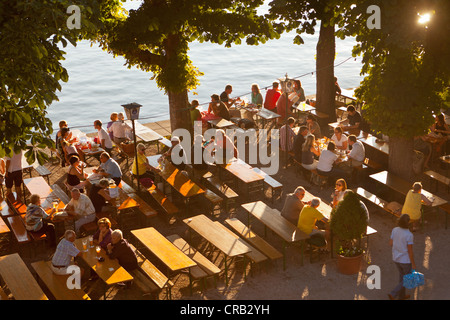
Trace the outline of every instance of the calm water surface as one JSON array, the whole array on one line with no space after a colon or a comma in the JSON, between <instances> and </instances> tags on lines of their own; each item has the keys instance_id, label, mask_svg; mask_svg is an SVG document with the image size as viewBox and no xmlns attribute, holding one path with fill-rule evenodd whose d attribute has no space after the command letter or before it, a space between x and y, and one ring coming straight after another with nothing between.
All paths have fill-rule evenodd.
<instances>
[{"instance_id":1,"label":"calm water surface","mask_svg":"<svg viewBox=\"0 0 450 320\"><path fill-rule=\"evenodd\" d=\"M89 41L78 42L77 48L69 45L65 48L66 60L62 63L69 73L69 81L62 84L62 91L58 94L59 100L51 105L47 111L55 129L61 119L67 120L70 126L87 126L86 132L93 131L92 123L97 118L107 123L111 112L123 112L122 104L136 102L142 105L140 116L143 123L169 119L168 97L156 85L155 81L150 80L152 74L141 71L135 68L129 69L124 66L124 59L120 57L115 58L95 45L91 47ZM273 81L287 74L292 78L300 79L307 95L315 94L316 81L315 74L315 53L318 36L316 31L316 35L303 35L305 44L299 46L292 43L295 33L283 34L279 40L273 40L257 46L240 45L228 48L208 43L191 43L189 55L194 64L205 75L200 78L200 86L189 94L189 100L198 99L201 105L209 102L212 93L220 94L227 83L233 86L232 96L249 95L252 82L263 88L270 86ZM335 68L335 73L342 88L357 87L362 79L360 75L361 63L359 57L356 61L352 59ZM356 42L352 38L344 40L336 40L336 52L335 65L351 57L351 51ZM139 1L126 2L126 9L138 7ZM262 90L263 97L266 90Z\"/></svg>"}]
</instances>

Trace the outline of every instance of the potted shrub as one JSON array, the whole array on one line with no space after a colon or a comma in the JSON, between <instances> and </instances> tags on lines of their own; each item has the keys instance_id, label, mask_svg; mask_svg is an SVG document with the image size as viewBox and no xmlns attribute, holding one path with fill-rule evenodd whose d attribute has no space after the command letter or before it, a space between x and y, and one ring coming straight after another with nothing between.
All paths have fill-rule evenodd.
<instances>
[{"instance_id":1,"label":"potted shrub","mask_svg":"<svg viewBox=\"0 0 450 320\"><path fill-rule=\"evenodd\" d=\"M342 201L332 210L330 220L330 229L334 238L337 238L337 263L339 272L346 274L354 274L359 272L364 251L360 246L362 236L366 233L368 222L368 217L366 212L357 196L354 192L350 191L345 193L345 195Z\"/></svg>"}]
</instances>

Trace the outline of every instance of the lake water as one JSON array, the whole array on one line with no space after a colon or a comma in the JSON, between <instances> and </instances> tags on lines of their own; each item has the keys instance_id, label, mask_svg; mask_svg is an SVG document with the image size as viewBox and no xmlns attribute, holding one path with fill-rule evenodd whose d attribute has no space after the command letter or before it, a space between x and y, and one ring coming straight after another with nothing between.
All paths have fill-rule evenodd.
<instances>
[{"instance_id":1,"label":"lake water","mask_svg":"<svg viewBox=\"0 0 450 320\"><path fill-rule=\"evenodd\" d=\"M95 45L91 47L89 42L83 40L75 47L69 45L64 49L67 53L63 65L68 71L70 81L62 84L62 91L58 93L59 101L54 102L48 109L48 114L55 129L59 120L66 119L71 127L86 127L85 132L94 131L92 124L95 118L107 123L111 112L123 112L122 104L136 102L142 105L140 116L142 123L169 119L168 97L156 85L155 81L150 80L152 74L141 71L135 68L129 69L124 66L124 60L121 56L115 58ZM280 39L272 40L257 46L248 46L244 44L230 48L210 43L191 43L189 55L193 63L205 75L200 78L200 85L195 91L189 93L189 100L197 99L205 109L212 93L222 93L226 84L232 84L233 90L232 97L250 95L251 83L256 83L262 88L269 87L273 82L287 73L289 77L301 80L306 95L315 94L316 85L315 70L315 60L318 32L314 35L303 35L304 45L293 45L294 33L283 34ZM357 87L362 79L360 75L361 58L351 59L334 69L341 88ZM356 42L353 38L343 40L336 39L336 49L335 66L351 57L352 48ZM125 8L129 9L139 7L139 1L126 2ZM261 90L264 97L266 90Z\"/></svg>"}]
</instances>

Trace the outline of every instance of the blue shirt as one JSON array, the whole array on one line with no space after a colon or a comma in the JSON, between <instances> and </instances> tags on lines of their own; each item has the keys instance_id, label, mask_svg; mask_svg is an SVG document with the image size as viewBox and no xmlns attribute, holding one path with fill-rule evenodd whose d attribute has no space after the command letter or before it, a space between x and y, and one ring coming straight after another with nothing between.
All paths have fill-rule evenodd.
<instances>
[{"instance_id":1,"label":"blue shirt","mask_svg":"<svg viewBox=\"0 0 450 320\"><path fill-rule=\"evenodd\" d=\"M53 256L52 260L52 264L56 266L66 266L66 267L70 265L73 257L77 256L80 251L74 244L74 243L67 240L63 238L59 243Z\"/></svg>"},{"instance_id":2,"label":"blue shirt","mask_svg":"<svg viewBox=\"0 0 450 320\"><path fill-rule=\"evenodd\" d=\"M120 178L122 177L122 173L119 164L113 159L111 158L106 161L106 162L101 164L100 167L104 169L106 173L107 173L113 178Z\"/></svg>"}]
</instances>

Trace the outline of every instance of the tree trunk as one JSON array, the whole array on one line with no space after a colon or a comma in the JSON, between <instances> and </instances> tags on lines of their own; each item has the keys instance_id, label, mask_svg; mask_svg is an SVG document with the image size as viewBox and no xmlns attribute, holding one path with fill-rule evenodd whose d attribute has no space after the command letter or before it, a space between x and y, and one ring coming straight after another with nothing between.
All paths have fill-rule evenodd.
<instances>
[{"instance_id":1,"label":"tree trunk","mask_svg":"<svg viewBox=\"0 0 450 320\"><path fill-rule=\"evenodd\" d=\"M169 102L170 118L171 127L172 133L175 129L182 128L186 129L191 131L190 111L187 109L188 105L188 94L186 89L182 92L178 93L168 91Z\"/></svg>"},{"instance_id":2,"label":"tree trunk","mask_svg":"<svg viewBox=\"0 0 450 320\"><path fill-rule=\"evenodd\" d=\"M412 181L414 174L413 170L414 140L413 138L403 138L389 137L389 171L402 178L408 181Z\"/></svg>"},{"instance_id":3,"label":"tree trunk","mask_svg":"<svg viewBox=\"0 0 450 320\"><path fill-rule=\"evenodd\" d=\"M327 25L326 27L322 21L320 28L319 38L316 50L316 109L329 115L328 122L334 122L338 119L336 117L335 104L334 72L335 46L334 25Z\"/></svg>"}]
</instances>

